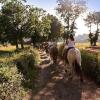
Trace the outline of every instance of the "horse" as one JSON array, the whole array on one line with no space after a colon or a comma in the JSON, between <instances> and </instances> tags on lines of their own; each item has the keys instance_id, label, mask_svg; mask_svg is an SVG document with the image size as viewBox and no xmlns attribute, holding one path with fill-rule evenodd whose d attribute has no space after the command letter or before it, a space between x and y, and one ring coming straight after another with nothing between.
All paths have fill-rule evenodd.
<instances>
[{"instance_id":1,"label":"horse","mask_svg":"<svg viewBox=\"0 0 100 100\"><path fill-rule=\"evenodd\" d=\"M46 53L48 53L48 44L49 43L45 42L43 47Z\"/></svg>"},{"instance_id":2,"label":"horse","mask_svg":"<svg viewBox=\"0 0 100 100\"><path fill-rule=\"evenodd\" d=\"M76 74L80 76L80 81L83 82L83 77L81 63L81 54L79 50L80 49L75 48L71 48L70 50L69 48L68 54L67 52L66 58L68 61L68 66L70 67L72 76L71 79L73 77L74 73L75 70Z\"/></svg>"},{"instance_id":3,"label":"horse","mask_svg":"<svg viewBox=\"0 0 100 100\"><path fill-rule=\"evenodd\" d=\"M56 63L57 61L58 54L58 50L57 45L54 45L53 43L53 45L49 47L49 52L51 60L53 60L53 63Z\"/></svg>"}]
</instances>

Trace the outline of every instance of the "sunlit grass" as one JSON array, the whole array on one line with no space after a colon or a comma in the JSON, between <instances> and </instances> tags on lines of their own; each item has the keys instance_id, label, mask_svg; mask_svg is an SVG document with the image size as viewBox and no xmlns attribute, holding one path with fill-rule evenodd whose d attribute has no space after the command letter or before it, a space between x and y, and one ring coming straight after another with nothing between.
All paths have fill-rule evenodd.
<instances>
[{"instance_id":1,"label":"sunlit grass","mask_svg":"<svg viewBox=\"0 0 100 100\"><path fill-rule=\"evenodd\" d=\"M0 46L0 51L15 51L16 50L16 46L8 45L7 47L5 46ZM28 47L30 45L24 45L24 47Z\"/></svg>"},{"instance_id":2,"label":"sunlit grass","mask_svg":"<svg viewBox=\"0 0 100 100\"><path fill-rule=\"evenodd\" d=\"M77 43L75 44L77 48L82 49L86 49L84 48L90 47L90 43L88 42L86 43ZM97 43L97 46L100 46L100 43Z\"/></svg>"},{"instance_id":3,"label":"sunlit grass","mask_svg":"<svg viewBox=\"0 0 100 100\"><path fill-rule=\"evenodd\" d=\"M12 51L16 50L16 47L11 45L10 45L6 47L2 46L0 47L0 51Z\"/></svg>"},{"instance_id":4,"label":"sunlit grass","mask_svg":"<svg viewBox=\"0 0 100 100\"><path fill-rule=\"evenodd\" d=\"M0 61L3 62L9 62L17 58L24 53L22 52L20 52L16 55L17 52L15 52L16 48L16 46L8 45L7 47L1 46L0 49ZM25 47L29 47L29 45L25 45L24 47L27 48Z\"/></svg>"}]
</instances>

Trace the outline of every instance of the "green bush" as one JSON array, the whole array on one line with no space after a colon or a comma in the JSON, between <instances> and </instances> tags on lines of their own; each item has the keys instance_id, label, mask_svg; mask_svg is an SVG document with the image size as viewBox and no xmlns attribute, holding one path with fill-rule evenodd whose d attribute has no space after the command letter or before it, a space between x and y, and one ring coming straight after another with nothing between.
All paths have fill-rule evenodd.
<instances>
[{"instance_id":1,"label":"green bush","mask_svg":"<svg viewBox=\"0 0 100 100\"><path fill-rule=\"evenodd\" d=\"M37 51L33 50L35 51L31 50L28 52L24 51L24 53L18 57L15 61L17 65L18 71L22 73L25 79L23 82L25 87L28 88L32 89L33 87L33 82L35 81L33 81L37 75L37 67L36 69L35 64L37 64L39 59L39 57L36 52Z\"/></svg>"},{"instance_id":2,"label":"green bush","mask_svg":"<svg viewBox=\"0 0 100 100\"><path fill-rule=\"evenodd\" d=\"M35 75L36 77L38 72L38 71L36 67L35 68L35 64L38 64L40 60L39 61L39 57L40 59L38 51L35 49L29 48L25 48L25 49L18 52L13 52L15 53L11 55L13 56L8 55L10 56L4 60L0 60L0 100L22 100L22 99L26 94L26 93L28 90L33 88L34 84Z\"/></svg>"},{"instance_id":3,"label":"green bush","mask_svg":"<svg viewBox=\"0 0 100 100\"><path fill-rule=\"evenodd\" d=\"M4 67L0 67L0 99L3 100L15 100L16 97L16 100L22 99L23 97L23 95L24 97L26 93L24 89L21 85L22 79L23 81L23 76L19 73L18 72L18 71L15 65L12 66L14 67L7 65L9 66L5 66L5 65L4 63Z\"/></svg>"},{"instance_id":4,"label":"green bush","mask_svg":"<svg viewBox=\"0 0 100 100\"><path fill-rule=\"evenodd\" d=\"M84 50L81 51L82 59L82 68L85 74L86 75L92 79L98 84L100 84L100 61L99 57L100 55L96 53L91 52Z\"/></svg>"}]
</instances>

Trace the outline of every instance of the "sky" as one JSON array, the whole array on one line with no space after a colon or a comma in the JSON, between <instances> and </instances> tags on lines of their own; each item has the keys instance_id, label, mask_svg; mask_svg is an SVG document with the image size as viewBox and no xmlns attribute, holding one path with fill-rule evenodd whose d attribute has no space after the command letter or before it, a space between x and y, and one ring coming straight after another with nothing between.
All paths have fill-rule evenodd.
<instances>
[{"instance_id":1,"label":"sky","mask_svg":"<svg viewBox=\"0 0 100 100\"><path fill-rule=\"evenodd\" d=\"M58 16L56 13L55 9L57 6L57 0L27 0L27 4L36 6L42 8L48 12L48 13ZM83 21L83 17L79 17L76 22L77 26L78 29L76 31L77 35L85 34L89 32L88 31L89 29L85 26L85 22ZM100 0L86 0L88 9L88 11L100 11ZM95 29L95 27L92 27L93 32ZM86 14L82 15L85 16L86 16Z\"/></svg>"},{"instance_id":2,"label":"sky","mask_svg":"<svg viewBox=\"0 0 100 100\"><path fill-rule=\"evenodd\" d=\"M57 5L57 0L27 0L27 4L29 4L37 6L47 10L52 9L54 9ZM100 10L100 0L86 0L88 8L90 8L92 10Z\"/></svg>"}]
</instances>

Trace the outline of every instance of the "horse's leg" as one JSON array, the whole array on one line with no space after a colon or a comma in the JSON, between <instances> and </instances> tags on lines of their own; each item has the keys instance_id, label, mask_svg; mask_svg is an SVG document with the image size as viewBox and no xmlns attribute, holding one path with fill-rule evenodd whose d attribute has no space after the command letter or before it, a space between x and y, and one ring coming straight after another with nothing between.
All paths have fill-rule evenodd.
<instances>
[{"instance_id":1,"label":"horse's leg","mask_svg":"<svg viewBox=\"0 0 100 100\"><path fill-rule=\"evenodd\" d=\"M77 58L75 63L77 64L75 65L79 70L80 81L83 82L83 73L81 65L81 56L80 51L79 53L76 58Z\"/></svg>"},{"instance_id":2,"label":"horse's leg","mask_svg":"<svg viewBox=\"0 0 100 100\"><path fill-rule=\"evenodd\" d=\"M68 80L72 80L74 75L74 72L73 68L72 63L69 62L69 65L68 76L69 77Z\"/></svg>"},{"instance_id":3,"label":"horse's leg","mask_svg":"<svg viewBox=\"0 0 100 100\"><path fill-rule=\"evenodd\" d=\"M53 65L53 57L51 53L50 56L50 61Z\"/></svg>"},{"instance_id":4,"label":"horse's leg","mask_svg":"<svg viewBox=\"0 0 100 100\"><path fill-rule=\"evenodd\" d=\"M83 72L81 66L79 64L80 76L80 81L83 82Z\"/></svg>"}]
</instances>

